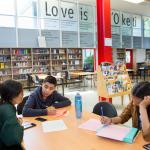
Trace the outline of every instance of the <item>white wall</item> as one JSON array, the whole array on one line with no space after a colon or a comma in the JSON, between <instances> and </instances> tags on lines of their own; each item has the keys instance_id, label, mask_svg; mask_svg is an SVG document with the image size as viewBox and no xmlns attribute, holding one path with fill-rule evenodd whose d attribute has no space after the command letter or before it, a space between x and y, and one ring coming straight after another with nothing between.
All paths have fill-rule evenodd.
<instances>
[{"instance_id":1,"label":"white wall","mask_svg":"<svg viewBox=\"0 0 150 150\"><path fill-rule=\"evenodd\" d=\"M147 2L146 4L146 2L139 4L130 3L123 0L111 0L111 7L112 9L121 10L123 11L132 13L137 14L148 16L150 16L150 2Z\"/></svg>"}]
</instances>

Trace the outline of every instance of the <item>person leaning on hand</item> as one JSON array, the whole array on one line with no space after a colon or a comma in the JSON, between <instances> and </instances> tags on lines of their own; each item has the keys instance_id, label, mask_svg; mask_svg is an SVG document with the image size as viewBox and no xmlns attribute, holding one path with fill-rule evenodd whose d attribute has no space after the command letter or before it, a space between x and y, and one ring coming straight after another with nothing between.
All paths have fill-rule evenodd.
<instances>
[{"instance_id":1,"label":"person leaning on hand","mask_svg":"<svg viewBox=\"0 0 150 150\"><path fill-rule=\"evenodd\" d=\"M117 124L121 123L122 124L126 122L131 118L132 118L132 126L139 129L140 130L142 130L142 133L145 140L150 141L150 82L139 82L133 87L132 92L132 99L131 101L123 111L120 116L112 118L105 117L101 117L100 119L101 123L105 124L109 124L114 123L112 124Z\"/></svg>"},{"instance_id":2,"label":"person leaning on hand","mask_svg":"<svg viewBox=\"0 0 150 150\"><path fill-rule=\"evenodd\" d=\"M0 150L22 150L21 144L23 137L23 128L21 125L21 120L19 120L16 116L16 110L15 105L21 103L23 99L23 89L21 83L18 82L13 80L6 80L8 81L4 81L1 85L0 83Z\"/></svg>"},{"instance_id":3,"label":"person leaning on hand","mask_svg":"<svg viewBox=\"0 0 150 150\"><path fill-rule=\"evenodd\" d=\"M52 106L56 108L59 108L71 105L71 101L67 98L63 96L56 91L56 87L57 83L56 78L52 76L47 76L44 80L42 84L42 86L36 88L33 92L29 97L25 104L24 108L23 109L23 116L27 117L34 116L54 115L60 110L49 110L48 107Z\"/></svg>"}]
</instances>

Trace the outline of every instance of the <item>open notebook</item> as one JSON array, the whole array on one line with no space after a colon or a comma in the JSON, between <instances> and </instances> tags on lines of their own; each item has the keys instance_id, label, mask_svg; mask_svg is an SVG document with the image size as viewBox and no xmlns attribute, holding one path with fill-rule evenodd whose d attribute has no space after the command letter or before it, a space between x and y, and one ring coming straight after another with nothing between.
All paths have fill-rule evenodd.
<instances>
[{"instance_id":1,"label":"open notebook","mask_svg":"<svg viewBox=\"0 0 150 150\"><path fill-rule=\"evenodd\" d=\"M136 128L129 127L121 125L115 125L111 124L113 125L104 125L104 126L99 128L98 130L97 128L97 132L96 135L99 136L112 139L121 141L129 143L133 143L134 140L138 132L138 129Z\"/></svg>"},{"instance_id":2,"label":"open notebook","mask_svg":"<svg viewBox=\"0 0 150 150\"><path fill-rule=\"evenodd\" d=\"M132 143L134 140L138 132L138 129L137 128L133 128L121 125L113 125L115 124L109 125L105 125L101 124L99 120L97 119L89 119L89 120L80 125L79 128L80 128L96 132L96 135L99 136L107 138L121 141L129 143Z\"/></svg>"}]
</instances>

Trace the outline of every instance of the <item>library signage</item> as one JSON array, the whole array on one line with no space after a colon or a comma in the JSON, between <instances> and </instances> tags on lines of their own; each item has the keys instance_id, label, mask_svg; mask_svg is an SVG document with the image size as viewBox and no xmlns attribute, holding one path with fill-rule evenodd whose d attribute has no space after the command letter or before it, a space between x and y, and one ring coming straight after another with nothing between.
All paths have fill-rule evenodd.
<instances>
[{"instance_id":1,"label":"library signage","mask_svg":"<svg viewBox=\"0 0 150 150\"><path fill-rule=\"evenodd\" d=\"M90 43L86 41L91 41L90 46L91 47L93 47L94 43L94 11L93 6L82 4L77 5L77 1L73 2L54 0L40 0L40 16L44 23L43 24L42 29L45 30L57 30L57 31L61 30L62 32L62 45L63 47L69 45L67 46L73 45L71 46L77 47L78 45L78 32L80 32L80 45L84 47L88 47ZM51 44L50 40L54 37L53 32L48 32L46 35L46 42ZM58 38L61 38L57 36L55 39L56 39L58 45ZM44 34L42 35L45 35L45 31ZM54 24L54 25L51 24L55 23ZM43 28L46 27L45 29ZM54 41L53 44L54 46Z\"/></svg>"},{"instance_id":2,"label":"library signage","mask_svg":"<svg viewBox=\"0 0 150 150\"><path fill-rule=\"evenodd\" d=\"M112 25L117 26L130 27L137 28L141 28L141 17L140 15L136 15L127 13L119 12L121 11L112 10L111 17L112 15L111 19Z\"/></svg>"},{"instance_id":3,"label":"library signage","mask_svg":"<svg viewBox=\"0 0 150 150\"><path fill-rule=\"evenodd\" d=\"M91 22L93 20L91 16L92 13L93 15L93 10L91 13L91 9L90 7L92 6L84 5L81 7L81 4L79 8L79 14L77 11L77 3L63 2L60 3L60 6L58 0L41 0L40 6L41 17L55 19L59 19L61 15L61 19L63 20L67 20L76 21L77 19L78 13L79 15L80 21L89 22Z\"/></svg>"}]
</instances>

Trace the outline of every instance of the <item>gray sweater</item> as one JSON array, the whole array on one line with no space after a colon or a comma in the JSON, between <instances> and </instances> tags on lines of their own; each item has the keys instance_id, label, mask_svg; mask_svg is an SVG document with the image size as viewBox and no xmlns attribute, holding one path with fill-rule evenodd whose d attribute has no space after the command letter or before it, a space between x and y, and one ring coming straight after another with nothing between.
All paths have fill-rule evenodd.
<instances>
[{"instance_id":1,"label":"gray sweater","mask_svg":"<svg viewBox=\"0 0 150 150\"><path fill-rule=\"evenodd\" d=\"M71 101L67 98L63 96L56 91L55 91L49 96L45 99L42 98L42 87L37 87L29 97L24 106L23 111L23 116L27 117L34 116L42 116L47 115L47 110L46 108L50 106L54 106L55 108L59 108L71 105Z\"/></svg>"}]
</instances>

